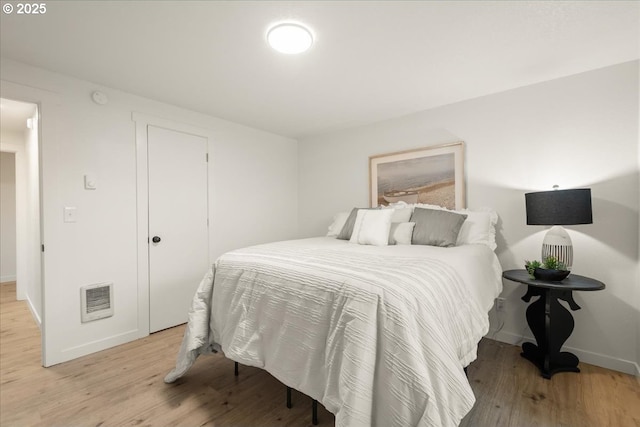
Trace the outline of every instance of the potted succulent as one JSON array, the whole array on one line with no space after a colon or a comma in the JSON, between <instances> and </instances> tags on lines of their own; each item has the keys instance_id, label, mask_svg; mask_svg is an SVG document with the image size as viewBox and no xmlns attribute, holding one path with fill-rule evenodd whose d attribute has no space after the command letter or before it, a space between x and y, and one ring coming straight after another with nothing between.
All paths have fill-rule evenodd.
<instances>
[{"instance_id":1,"label":"potted succulent","mask_svg":"<svg viewBox=\"0 0 640 427\"><path fill-rule=\"evenodd\" d=\"M569 275L570 271L567 269L565 264L553 256L546 257L541 264L539 260L525 261L525 267L531 278L549 281L561 281Z\"/></svg>"}]
</instances>

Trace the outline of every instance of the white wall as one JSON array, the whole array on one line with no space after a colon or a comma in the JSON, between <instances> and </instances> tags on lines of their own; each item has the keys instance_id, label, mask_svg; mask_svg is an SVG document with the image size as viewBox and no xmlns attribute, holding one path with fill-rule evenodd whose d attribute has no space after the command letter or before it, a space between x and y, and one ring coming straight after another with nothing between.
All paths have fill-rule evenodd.
<instances>
[{"instance_id":1,"label":"white wall","mask_svg":"<svg viewBox=\"0 0 640 427\"><path fill-rule=\"evenodd\" d=\"M14 131L6 129L0 129L1 138L0 149L4 152L13 153L15 157L15 247L16 264L15 262L16 286L16 294L18 300L27 300L27 295L26 291L27 285L27 258L26 254L27 224L27 164L25 150L24 132Z\"/></svg>"},{"instance_id":2,"label":"white wall","mask_svg":"<svg viewBox=\"0 0 640 427\"><path fill-rule=\"evenodd\" d=\"M147 244L137 237L135 124L132 120L132 112L156 116L205 129L212 135L209 148L212 158L210 165L210 255L212 260L224 251L250 244L292 238L297 234L297 146L296 141L94 84L4 59L0 63L3 97L11 93L15 99L41 102L41 132L44 262L43 326L45 339L45 365L54 364L146 335L139 325L139 307L149 303L138 299L137 246ZM103 281L114 282L114 317L85 324L80 323L80 286ZM96 174L100 186L94 191L83 190L83 174ZM77 223L63 223L64 206L78 207ZM102 106L92 103L90 95L96 89L109 95L109 104Z\"/></svg>"},{"instance_id":3,"label":"white wall","mask_svg":"<svg viewBox=\"0 0 640 427\"><path fill-rule=\"evenodd\" d=\"M300 236L324 235L333 213L368 204L368 156L462 140L466 145L467 207L491 206L500 214L497 250L503 269L523 268L524 259L538 258L545 228L525 225L524 192L550 189L555 183L564 188L588 187L592 189L594 224L568 227L575 249L573 272L606 282L606 290L598 292L577 292L574 297L583 310L573 312L576 327L566 346L575 350L581 360L627 372L634 372L638 348L638 313L632 302L638 299L639 182L638 177L638 62L632 62L462 102L350 130L303 139L299 143ZM496 338L510 342L519 342L523 334L530 335L525 322L525 305L520 299L525 290L522 286L506 281L503 296L507 298L506 324Z\"/></svg>"},{"instance_id":4,"label":"white wall","mask_svg":"<svg viewBox=\"0 0 640 427\"><path fill-rule=\"evenodd\" d=\"M15 153L2 152L0 155L0 282L8 282L16 280L16 200Z\"/></svg>"}]
</instances>

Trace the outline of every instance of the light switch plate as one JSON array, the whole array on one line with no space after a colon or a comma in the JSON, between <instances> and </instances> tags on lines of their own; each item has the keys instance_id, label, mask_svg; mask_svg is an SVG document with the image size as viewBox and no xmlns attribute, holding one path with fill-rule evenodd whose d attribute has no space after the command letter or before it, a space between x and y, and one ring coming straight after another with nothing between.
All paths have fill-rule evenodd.
<instances>
[{"instance_id":1,"label":"light switch plate","mask_svg":"<svg viewBox=\"0 0 640 427\"><path fill-rule=\"evenodd\" d=\"M73 223L77 222L77 208L75 207L65 207L64 210L64 222L67 223Z\"/></svg>"},{"instance_id":2,"label":"light switch plate","mask_svg":"<svg viewBox=\"0 0 640 427\"><path fill-rule=\"evenodd\" d=\"M84 175L84 183L85 189L89 190L93 190L97 188L97 179L95 175L91 174L88 174Z\"/></svg>"}]
</instances>

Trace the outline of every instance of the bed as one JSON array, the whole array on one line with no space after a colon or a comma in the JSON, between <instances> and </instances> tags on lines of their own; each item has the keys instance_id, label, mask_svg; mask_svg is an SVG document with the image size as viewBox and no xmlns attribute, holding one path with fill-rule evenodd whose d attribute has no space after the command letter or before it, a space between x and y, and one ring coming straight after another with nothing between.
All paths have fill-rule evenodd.
<instances>
[{"instance_id":1,"label":"bed","mask_svg":"<svg viewBox=\"0 0 640 427\"><path fill-rule=\"evenodd\" d=\"M472 407L475 399L463 369L476 358L477 344L489 329L488 312L502 289L501 268L490 244L461 244L450 247L422 245L382 245L360 244L330 236L265 244L228 252L216 260L201 282L192 303L188 322L175 367L164 379L169 384L184 375L199 355L219 351L236 362L265 369L281 382L321 402L336 418L336 426L456 426Z\"/></svg>"}]
</instances>

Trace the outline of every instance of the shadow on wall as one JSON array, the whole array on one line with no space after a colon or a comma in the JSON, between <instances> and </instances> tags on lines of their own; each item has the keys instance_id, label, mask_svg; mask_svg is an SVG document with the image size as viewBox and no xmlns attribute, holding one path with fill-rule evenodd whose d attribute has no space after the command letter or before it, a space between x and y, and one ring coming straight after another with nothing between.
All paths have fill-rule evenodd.
<instances>
[{"instance_id":1,"label":"shadow on wall","mask_svg":"<svg viewBox=\"0 0 640 427\"><path fill-rule=\"evenodd\" d=\"M510 248L514 244L530 237L532 230L527 230L525 209L524 194L527 190L486 182L475 181L469 188L468 195L475 195L469 198L469 205L471 209L486 207L493 209L498 213L498 221L496 225L496 252L504 265L521 265Z\"/></svg>"},{"instance_id":2,"label":"shadow on wall","mask_svg":"<svg viewBox=\"0 0 640 427\"><path fill-rule=\"evenodd\" d=\"M577 231L584 227L591 227L584 232L632 260L638 260L639 256L638 250L639 218L639 212L633 209L630 205L638 206L638 190L640 174L637 170L629 173L613 177L607 180L584 186L591 188L592 197L593 225L576 226ZM629 205L625 205L610 200L609 194L619 200L628 197L636 198L635 202L629 199Z\"/></svg>"}]
</instances>

